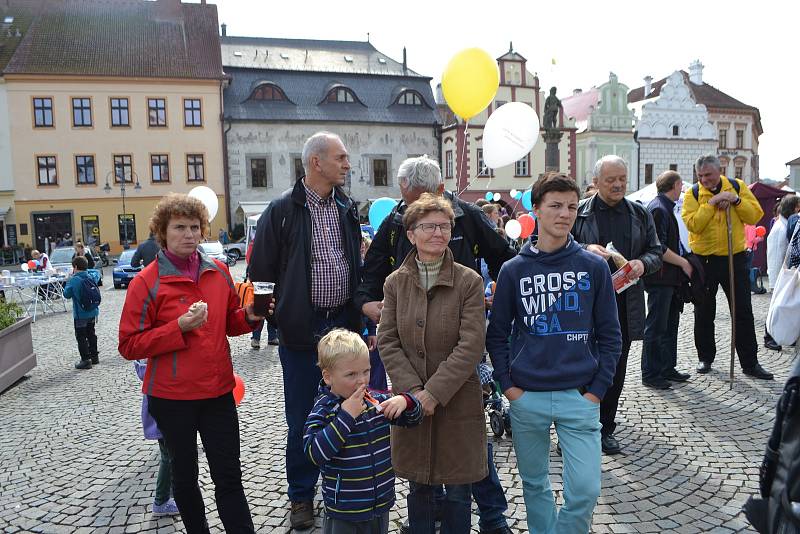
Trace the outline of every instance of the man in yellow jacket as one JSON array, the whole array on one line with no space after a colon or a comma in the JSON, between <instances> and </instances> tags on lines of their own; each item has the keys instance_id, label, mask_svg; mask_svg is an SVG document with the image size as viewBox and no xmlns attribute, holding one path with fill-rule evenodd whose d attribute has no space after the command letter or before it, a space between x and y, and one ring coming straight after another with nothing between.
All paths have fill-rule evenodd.
<instances>
[{"instance_id":1,"label":"man in yellow jacket","mask_svg":"<svg viewBox=\"0 0 800 534\"><path fill-rule=\"evenodd\" d=\"M756 339L751 301L750 285L745 248L744 224L754 225L763 215L763 210L755 197L743 181L729 179L721 174L721 165L715 154L698 157L695 167L699 183L685 192L682 213L682 218L689 232L689 246L699 258L704 268L707 297L702 305L695 307L694 338L699 360L696 372L704 374L710 371L716 352L714 325L716 310L716 293L720 285L730 301L730 285L727 256L728 252L726 210L730 209L733 238L734 285L736 308L736 349L744 373L755 378L770 380L774 377L757 362L758 345Z\"/></svg>"}]
</instances>

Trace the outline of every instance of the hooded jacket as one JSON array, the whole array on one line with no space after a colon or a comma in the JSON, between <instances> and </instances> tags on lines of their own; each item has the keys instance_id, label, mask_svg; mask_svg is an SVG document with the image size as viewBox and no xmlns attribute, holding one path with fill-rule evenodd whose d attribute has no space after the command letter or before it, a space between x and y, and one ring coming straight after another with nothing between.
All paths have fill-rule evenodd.
<instances>
[{"instance_id":1,"label":"hooded jacket","mask_svg":"<svg viewBox=\"0 0 800 534\"><path fill-rule=\"evenodd\" d=\"M504 391L513 386L529 391L557 391L583 387L601 399L612 382L621 350L621 335L614 292L610 272L605 260L583 249L570 237L566 246L549 254L526 243L518 256L506 263L501 270L497 282L486 344L495 370L494 376Z\"/></svg>"},{"instance_id":2,"label":"hooded jacket","mask_svg":"<svg viewBox=\"0 0 800 534\"><path fill-rule=\"evenodd\" d=\"M96 285L100 279L98 271L78 271L70 278L64 288L64 298L72 298L73 319L89 319L99 317L99 307L89 310L83 310L80 303L81 299L83 278L91 278Z\"/></svg>"}]
</instances>

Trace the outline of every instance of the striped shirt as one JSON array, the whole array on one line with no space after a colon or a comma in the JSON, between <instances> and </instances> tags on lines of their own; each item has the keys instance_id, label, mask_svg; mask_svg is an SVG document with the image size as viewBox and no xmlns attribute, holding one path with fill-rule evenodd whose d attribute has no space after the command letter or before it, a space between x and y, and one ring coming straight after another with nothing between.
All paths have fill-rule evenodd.
<instances>
[{"instance_id":1,"label":"striped shirt","mask_svg":"<svg viewBox=\"0 0 800 534\"><path fill-rule=\"evenodd\" d=\"M314 307L329 309L344 305L349 299L351 293L350 282L350 267L344 252L339 213L333 191L328 197L323 199L314 191L305 185L305 178L303 182L312 224L311 268L311 300Z\"/></svg>"}]
</instances>

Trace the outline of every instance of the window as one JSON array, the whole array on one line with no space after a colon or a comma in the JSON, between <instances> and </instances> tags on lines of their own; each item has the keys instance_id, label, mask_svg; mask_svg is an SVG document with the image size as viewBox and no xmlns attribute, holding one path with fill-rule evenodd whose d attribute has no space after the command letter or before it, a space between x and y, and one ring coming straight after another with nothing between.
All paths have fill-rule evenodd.
<instances>
[{"instance_id":1,"label":"window","mask_svg":"<svg viewBox=\"0 0 800 534\"><path fill-rule=\"evenodd\" d=\"M161 183L170 181L169 170L169 159L167 154L154 154L150 156L151 162L151 179L153 183Z\"/></svg>"},{"instance_id":2,"label":"window","mask_svg":"<svg viewBox=\"0 0 800 534\"><path fill-rule=\"evenodd\" d=\"M733 176L737 179L743 179L743 171L744 167L742 166L735 166L735 176Z\"/></svg>"},{"instance_id":3,"label":"window","mask_svg":"<svg viewBox=\"0 0 800 534\"><path fill-rule=\"evenodd\" d=\"M204 181L204 156L201 154L187 154L187 177L188 181Z\"/></svg>"},{"instance_id":4,"label":"window","mask_svg":"<svg viewBox=\"0 0 800 534\"><path fill-rule=\"evenodd\" d=\"M495 102L495 110L502 106L503 105L507 103L506 101L499 101L499 100Z\"/></svg>"},{"instance_id":5,"label":"window","mask_svg":"<svg viewBox=\"0 0 800 534\"><path fill-rule=\"evenodd\" d=\"M80 155L75 156L75 160L77 179L77 184L96 184L95 171L95 165L94 156L90 155Z\"/></svg>"},{"instance_id":6,"label":"window","mask_svg":"<svg viewBox=\"0 0 800 534\"><path fill-rule=\"evenodd\" d=\"M671 164L670 163L669 168L671 171L676 171L676 173L678 169L678 165L676 164Z\"/></svg>"},{"instance_id":7,"label":"window","mask_svg":"<svg viewBox=\"0 0 800 534\"><path fill-rule=\"evenodd\" d=\"M270 187L268 173L267 158L252 158L250 161L250 169L251 187L256 188L266 188Z\"/></svg>"},{"instance_id":8,"label":"window","mask_svg":"<svg viewBox=\"0 0 800 534\"><path fill-rule=\"evenodd\" d=\"M480 177L486 177L493 176L493 170L485 166L483 155L483 149L477 149L477 153L478 175Z\"/></svg>"},{"instance_id":9,"label":"window","mask_svg":"<svg viewBox=\"0 0 800 534\"><path fill-rule=\"evenodd\" d=\"M201 99L184 99L184 125L187 127L202 127L201 104Z\"/></svg>"},{"instance_id":10,"label":"window","mask_svg":"<svg viewBox=\"0 0 800 534\"><path fill-rule=\"evenodd\" d=\"M161 98L148 98L148 125L151 127L167 127L166 112L166 106L165 99Z\"/></svg>"},{"instance_id":11,"label":"window","mask_svg":"<svg viewBox=\"0 0 800 534\"><path fill-rule=\"evenodd\" d=\"M445 164L445 178L453 178L453 151L451 150L446 151Z\"/></svg>"},{"instance_id":12,"label":"window","mask_svg":"<svg viewBox=\"0 0 800 534\"><path fill-rule=\"evenodd\" d=\"M301 158L296 157L293 159L294 167L294 175L295 181L301 178L305 175L305 171L302 162Z\"/></svg>"},{"instance_id":13,"label":"window","mask_svg":"<svg viewBox=\"0 0 800 534\"><path fill-rule=\"evenodd\" d=\"M352 91L344 87L339 87L331 90L325 98L325 102L330 103L352 103L356 102L355 96Z\"/></svg>"},{"instance_id":14,"label":"window","mask_svg":"<svg viewBox=\"0 0 800 534\"><path fill-rule=\"evenodd\" d=\"M53 111L52 98L33 98L34 114L34 123L35 127L53 127Z\"/></svg>"},{"instance_id":15,"label":"window","mask_svg":"<svg viewBox=\"0 0 800 534\"><path fill-rule=\"evenodd\" d=\"M743 149L744 147L744 130L736 130L736 148L739 149Z\"/></svg>"},{"instance_id":16,"label":"window","mask_svg":"<svg viewBox=\"0 0 800 534\"><path fill-rule=\"evenodd\" d=\"M526 155L526 156L519 160L515 164L515 177L526 177L530 176L530 155Z\"/></svg>"},{"instance_id":17,"label":"window","mask_svg":"<svg viewBox=\"0 0 800 534\"><path fill-rule=\"evenodd\" d=\"M372 177L374 186L388 186L388 160L384 159L374 159L372 162Z\"/></svg>"},{"instance_id":18,"label":"window","mask_svg":"<svg viewBox=\"0 0 800 534\"><path fill-rule=\"evenodd\" d=\"M672 135L674 136L678 136L679 134L679 126L675 125L673 125L672 128Z\"/></svg>"},{"instance_id":19,"label":"window","mask_svg":"<svg viewBox=\"0 0 800 534\"><path fill-rule=\"evenodd\" d=\"M395 103L400 105L415 106L424 106L424 101L420 94L415 91L408 90L400 94L395 102Z\"/></svg>"},{"instance_id":20,"label":"window","mask_svg":"<svg viewBox=\"0 0 800 534\"><path fill-rule=\"evenodd\" d=\"M129 102L127 98L110 98L111 116L111 127L125 127L130 126L129 119Z\"/></svg>"},{"instance_id":21,"label":"window","mask_svg":"<svg viewBox=\"0 0 800 534\"><path fill-rule=\"evenodd\" d=\"M251 100L280 101L288 101L288 99L283 91L278 86L271 84L263 84L254 89L249 98Z\"/></svg>"},{"instance_id":22,"label":"window","mask_svg":"<svg viewBox=\"0 0 800 534\"><path fill-rule=\"evenodd\" d=\"M723 129L721 128L719 131L719 148L723 148L721 149L727 148L727 128Z\"/></svg>"},{"instance_id":23,"label":"window","mask_svg":"<svg viewBox=\"0 0 800 534\"><path fill-rule=\"evenodd\" d=\"M649 184L653 183L653 164L645 164L645 184Z\"/></svg>"},{"instance_id":24,"label":"window","mask_svg":"<svg viewBox=\"0 0 800 534\"><path fill-rule=\"evenodd\" d=\"M120 243L124 245L125 243L132 244L136 244L136 227L135 214L118 214L119 239Z\"/></svg>"},{"instance_id":25,"label":"window","mask_svg":"<svg viewBox=\"0 0 800 534\"><path fill-rule=\"evenodd\" d=\"M37 156L38 185L58 185L56 156Z\"/></svg>"},{"instance_id":26,"label":"window","mask_svg":"<svg viewBox=\"0 0 800 534\"><path fill-rule=\"evenodd\" d=\"M73 126L76 127L88 127L92 126L91 102L89 98L72 98Z\"/></svg>"},{"instance_id":27,"label":"window","mask_svg":"<svg viewBox=\"0 0 800 534\"><path fill-rule=\"evenodd\" d=\"M115 179L115 183L122 183L123 181L127 183L132 183L132 155L114 155L113 158Z\"/></svg>"}]
</instances>

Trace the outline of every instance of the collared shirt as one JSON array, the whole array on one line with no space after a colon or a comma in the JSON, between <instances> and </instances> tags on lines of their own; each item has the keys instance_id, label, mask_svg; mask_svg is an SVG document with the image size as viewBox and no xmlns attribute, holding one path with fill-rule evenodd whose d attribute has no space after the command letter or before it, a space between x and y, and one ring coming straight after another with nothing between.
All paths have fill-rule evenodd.
<instances>
[{"instance_id":1,"label":"collared shirt","mask_svg":"<svg viewBox=\"0 0 800 534\"><path fill-rule=\"evenodd\" d=\"M630 214L625 203L621 201L612 207L605 203L599 195L596 195L594 200L596 204L596 209L595 214L598 226L600 245L605 246L610 242L613 242L614 248L629 260L631 259L631 219ZM612 269L613 273L616 269L611 261Z\"/></svg>"},{"instance_id":2,"label":"collared shirt","mask_svg":"<svg viewBox=\"0 0 800 534\"><path fill-rule=\"evenodd\" d=\"M314 307L327 309L337 307L346 303L351 293L350 282L350 267L344 253L342 235L338 211L333 192L326 198L322 198L314 191L305 185L305 179L303 183L306 194L308 207L311 215L312 231L311 262L311 300Z\"/></svg>"}]
</instances>

